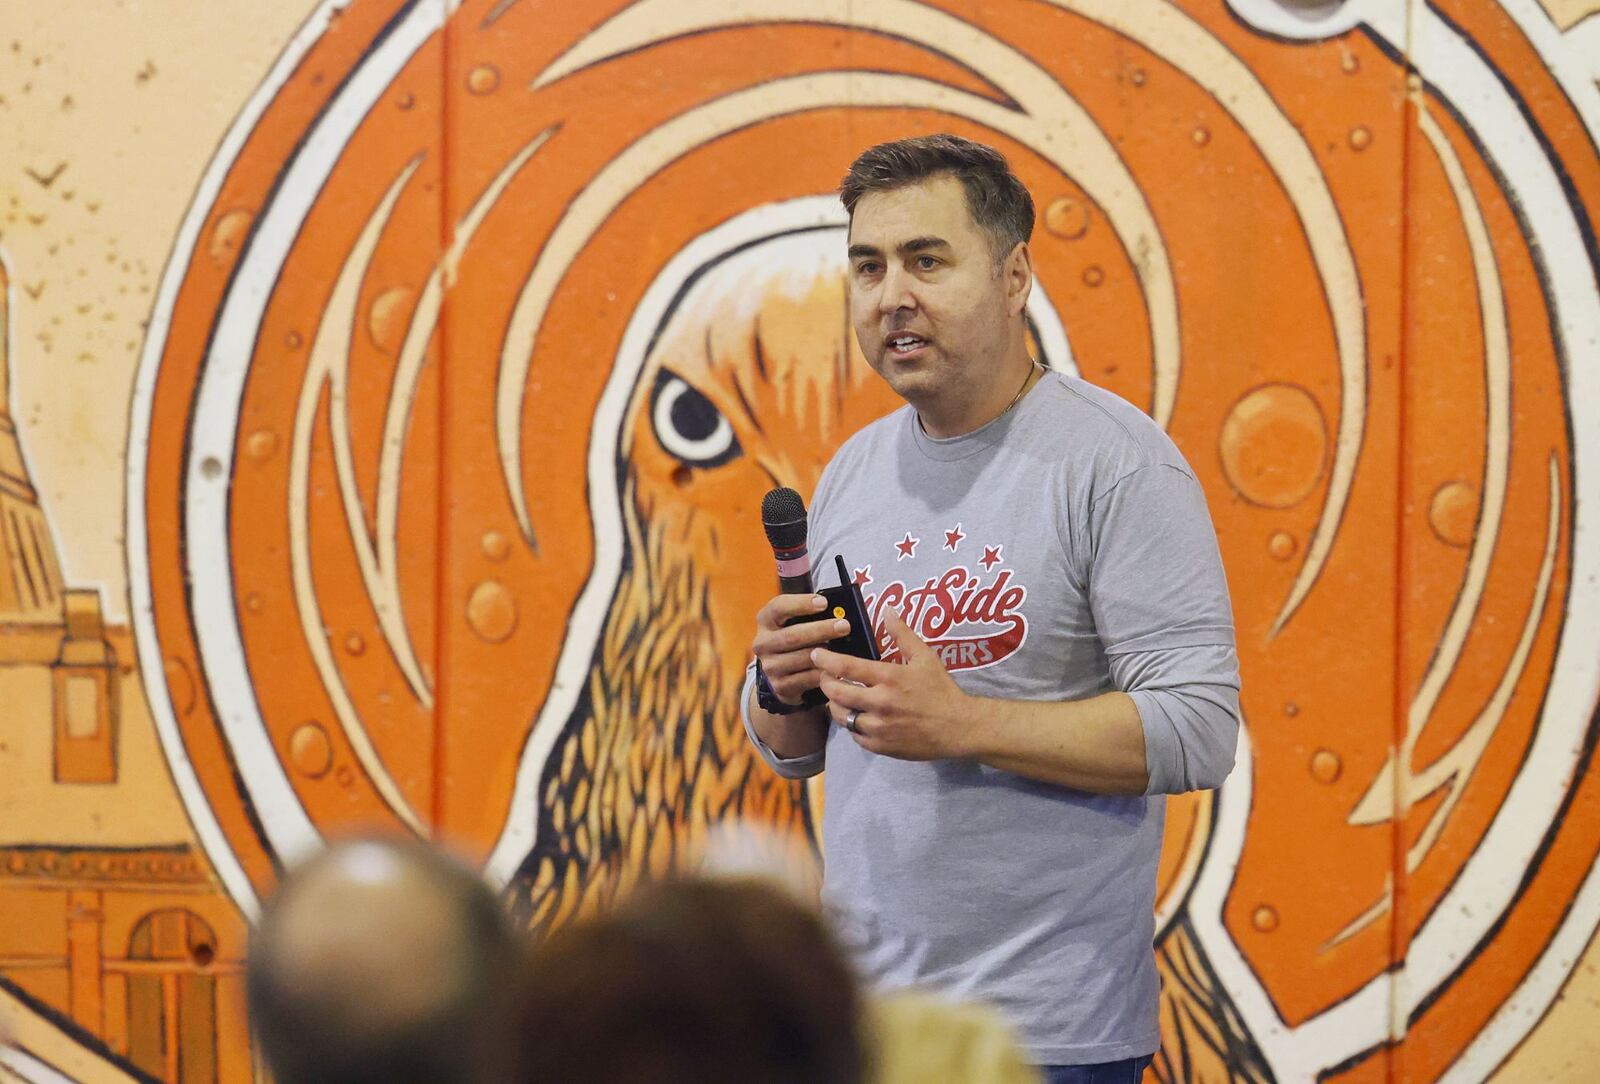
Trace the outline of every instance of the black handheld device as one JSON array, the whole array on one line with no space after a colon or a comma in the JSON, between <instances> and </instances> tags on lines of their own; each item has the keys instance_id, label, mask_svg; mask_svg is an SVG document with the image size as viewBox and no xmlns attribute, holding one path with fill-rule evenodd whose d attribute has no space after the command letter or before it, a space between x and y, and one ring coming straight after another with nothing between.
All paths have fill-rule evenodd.
<instances>
[{"instance_id":1,"label":"black handheld device","mask_svg":"<svg viewBox=\"0 0 1600 1084\"><path fill-rule=\"evenodd\" d=\"M815 593L822 595L829 603L822 612L808 616L803 620L846 619L852 628L847 635L828 642L825 646L830 650L874 661L880 661L875 631L869 619L859 585L854 582L842 557L836 554L835 560L840 582L838 587L816 589Z\"/></svg>"}]
</instances>

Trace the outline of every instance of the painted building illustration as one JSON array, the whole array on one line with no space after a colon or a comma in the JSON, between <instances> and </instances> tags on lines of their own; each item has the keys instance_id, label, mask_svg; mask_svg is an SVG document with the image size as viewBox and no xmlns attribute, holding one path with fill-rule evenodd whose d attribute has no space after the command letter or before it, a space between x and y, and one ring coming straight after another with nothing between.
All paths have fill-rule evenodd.
<instances>
[{"instance_id":1,"label":"painted building illustration","mask_svg":"<svg viewBox=\"0 0 1600 1084\"><path fill-rule=\"evenodd\" d=\"M249 924L285 864L337 832L369 827L439 839L471 855L528 930L551 930L683 861L717 824L754 819L807 844L826 793L766 774L743 739L736 704L754 612L773 590L756 508L774 483L809 493L839 443L898 402L866 365L844 322L846 220L832 193L853 154L875 141L945 129L999 146L1036 197L1031 344L1045 363L1122 394L1168 430L1206 488L1233 595L1244 687L1241 758L1223 789L1171 800L1157 896L1164 1081L1583 1080L1600 1032L1600 783L1595 780L1600 627L1600 5L1579 0L1067 0L695 3L684 0L309 0L262 6L231 0L192 12L0 13L0 119L16 123L16 168L0 165L0 391L0 1029L0 1079L252 1080L239 974Z\"/></svg>"},{"instance_id":2,"label":"painted building illustration","mask_svg":"<svg viewBox=\"0 0 1600 1084\"><path fill-rule=\"evenodd\" d=\"M193 848L155 745L128 631L106 624L98 589L73 587L62 576L51 525L32 480L10 410L0 415L0 703L4 704L3 760L6 795L0 830L0 988L19 1012L71 1021L75 1031L158 1080L217 1081L232 1056L249 1048L242 1031L243 920L209 877L204 857ZM0 264L0 404L9 404L8 274Z\"/></svg>"}]
</instances>

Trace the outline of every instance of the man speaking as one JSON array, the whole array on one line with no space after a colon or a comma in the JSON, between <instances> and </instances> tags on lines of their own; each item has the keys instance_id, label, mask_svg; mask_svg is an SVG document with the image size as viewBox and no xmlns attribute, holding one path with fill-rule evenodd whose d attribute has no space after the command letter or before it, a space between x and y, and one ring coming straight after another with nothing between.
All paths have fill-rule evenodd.
<instances>
[{"instance_id":1,"label":"man speaking","mask_svg":"<svg viewBox=\"0 0 1600 1084\"><path fill-rule=\"evenodd\" d=\"M1219 786L1234 762L1239 684L1231 612L1221 561L1201 488L1176 446L1140 411L1111 393L1042 367L1029 355L1024 312L1032 284L1033 200L996 150L946 134L879 145L857 158L840 189L850 220L848 259L851 320L865 358L908 405L850 437L821 475L812 504L810 550L826 568L842 555L879 629L880 663L823 649L841 631L833 620L788 625L824 605L811 593L778 595L757 614L753 664L743 699L749 736L779 775L800 779L826 769L824 902L867 978L880 987L923 986L992 1002L1011 1018L1051 1082L1136 1080L1159 1045L1153 909L1166 794ZM820 708L801 703L814 688L828 698Z\"/></svg>"}]
</instances>

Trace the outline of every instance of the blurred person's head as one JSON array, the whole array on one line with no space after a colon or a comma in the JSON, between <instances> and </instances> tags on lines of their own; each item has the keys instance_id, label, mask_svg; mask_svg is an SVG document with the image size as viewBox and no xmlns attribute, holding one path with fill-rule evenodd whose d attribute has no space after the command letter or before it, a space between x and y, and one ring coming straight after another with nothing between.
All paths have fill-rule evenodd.
<instances>
[{"instance_id":1,"label":"blurred person's head","mask_svg":"<svg viewBox=\"0 0 1600 1084\"><path fill-rule=\"evenodd\" d=\"M515 944L494 894L476 874L447 856L418 842L367 839L338 842L292 871L266 906L252 939L246 978L252 1025L279 1084L421 1084L472 1084L498 1078L502 1070L504 993L514 970Z\"/></svg>"},{"instance_id":2,"label":"blurred person's head","mask_svg":"<svg viewBox=\"0 0 1600 1084\"><path fill-rule=\"evenodd\" d=\"M866 1009L864 1036L868 1051L870 1084L923 1084L930 1081L968 1081L986 1084L1040 1084L1041 1078L1020 1045L1015 1033L994 1010L979 1004L960 1002L916 991L899 991L872 998Z\"/></svg>"},{"instance_id":3,"label":"blurred person's head","mask_svg":"<svg viewBox=\"0 0 1600 1084\"><path fill-rule=\"evenodd\" d=\"M862 1077L856 978L820 919L783 890L762 880L674 880L650 885L633 894L613 913L567 927L533 948L517 996L514 1025L520 1050L518 1079L527 1082L694 1084L852 1084Z\"/></svg>"}]
</instances>

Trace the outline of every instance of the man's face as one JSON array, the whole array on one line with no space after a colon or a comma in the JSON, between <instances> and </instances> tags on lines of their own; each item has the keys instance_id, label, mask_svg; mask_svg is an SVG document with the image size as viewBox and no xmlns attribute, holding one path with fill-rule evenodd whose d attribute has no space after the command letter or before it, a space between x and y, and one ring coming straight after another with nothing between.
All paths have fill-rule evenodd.
<instances>
[{"instance_id":1,"label":"man's face","mask_svg":"<svg viewBox=\"0 0 1600 1084\"><path fill-rule=\"evenodd\" d=\"M998 373L1007 347L1011 301L1006 294L1006 276L996 274L995 256L988 235L972 220L960 181L943 175L897 189L863 195L853 211L849 242L851 320L865 358L901 397L917 406L935 406L982 395Z\"/></svg>"}]
</instances>

